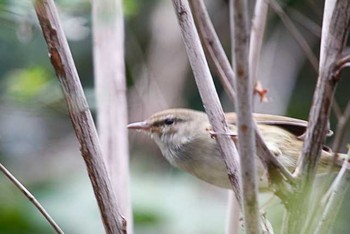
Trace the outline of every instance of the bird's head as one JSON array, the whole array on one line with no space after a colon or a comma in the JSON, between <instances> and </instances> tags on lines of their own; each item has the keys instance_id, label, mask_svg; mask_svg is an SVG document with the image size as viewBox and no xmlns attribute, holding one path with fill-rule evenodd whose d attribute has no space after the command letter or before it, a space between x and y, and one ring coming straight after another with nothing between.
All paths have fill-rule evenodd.
<instances>
[{"instance_id":1,"label":"bird's head","mask_svg":"<svg viewBox=\"0 0 350 234\"><path fill-rule=\"evenodd\" d=\"M132 123L127 125L128 129L133 129L141 131L151 136L160 147L178 147L190 141L199 131L200 123L206 120L207 116L203 112L195 111L187 109L171 109L167 110L161 111L154 114L144 121Z\"/></svg>"}]
</instances>

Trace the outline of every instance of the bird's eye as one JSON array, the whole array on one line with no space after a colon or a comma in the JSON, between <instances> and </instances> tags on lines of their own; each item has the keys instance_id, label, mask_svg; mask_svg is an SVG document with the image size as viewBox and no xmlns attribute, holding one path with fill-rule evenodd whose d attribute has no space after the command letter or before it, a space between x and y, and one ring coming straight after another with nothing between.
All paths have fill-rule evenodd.
<instances>
[{"instance_id":1,"label":"bird's eye","mask_svg":"<svg viewBox=\"0 0 350 234\"><path fill-rule=\"evenodd\" d=\"M165 119L164 122L166 125L172 125L174 122L175 121L174 118L169 117Z\"/></svg>"}]
</instances>

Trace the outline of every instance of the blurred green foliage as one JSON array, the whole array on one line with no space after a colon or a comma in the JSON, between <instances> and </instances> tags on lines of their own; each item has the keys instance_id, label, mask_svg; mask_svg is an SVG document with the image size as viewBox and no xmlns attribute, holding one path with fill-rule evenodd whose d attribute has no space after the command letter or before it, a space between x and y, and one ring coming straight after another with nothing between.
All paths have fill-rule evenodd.
<instances>
[{"instance_id":1,"label":"blurred green foliage","mask_svg":"<svg viewBox=\"0 0 350 234\"><path fill-rule=\"evenodd\" d=\"M3 178L0 178L0 233L3 234L12 233L21 234L34 233L43 234L48 232L48 226L43 222L38 222L38 218L41 218L38 212L28 201L15 187Z\"/></svg>"}]
</instances>

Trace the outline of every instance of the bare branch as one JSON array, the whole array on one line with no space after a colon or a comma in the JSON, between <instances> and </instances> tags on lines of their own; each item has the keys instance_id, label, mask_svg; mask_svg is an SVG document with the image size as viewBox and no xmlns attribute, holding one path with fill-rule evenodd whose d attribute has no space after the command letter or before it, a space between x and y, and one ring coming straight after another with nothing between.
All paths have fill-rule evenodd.
<instances>
[{"instance_id":1,"label":"bare branch","mask_svg":"<svg viewBox=\"0 0 350 234\"><path fill-rule=\"evenodd\" d=\"M320 72L316 89L315 91L313 104L310 112L309 125L306 134L304 147L302 156L295 173L299 176L307 178L308 181L312 180L315 174L315 167L321 152L321 148L325 138L328 120L329 112L335 90L335 86L338 80L334 76L334 69L338 58L344 48L344 42L346 41L348 33L350 20L350 15L346 13L350 11L350 2L343 0L339 0L335 2L328 0L325 5L325 9L321 45L321 49ZM331 12L327 12L331 9Z\"/></svg>"},{"instance_id":2,"label":"bare branch","mask_svg":"<svg viewBox=\"0 0 350 234\"><path fill-rule=\"evenodd\" d=\"M238 204L238 203L233 192L229 190L228 195L228 202L227 209L225 234L238 234L239 232L239 227L240 209L240 204Z\"/></svg>"},{"instance_id":3,"label":"bare branch","mask_svg":"<svg viewBox=\"0 0 350 234\"><path fill-rule=\"evenodd\" d=\"M290 14L292 19L293 19L307 30L319 38L321 37L321 29L320 25L319 25L308 17L300 12L299 10L292 8L294 7L290 7L289 6L288 11Z\"/></svg>"},{"instance_id":4,"label":"bare branch","mask_svg":"<svg viewBox=\"0 0 350 234\"><path fill-rule=\"evenodd\" d=\"M56 223L44 208L39 202L19 181L0 163L0 169L3 173L28 199L39 211L49 223L55 231L55 232L59 234L63 234L64 233L62 230Z\"/></svg>"},{"instance_id":5,"label":"bare branch","mask_svg":"<svg viewBox=\"0 0 350 234\"><path fill-rule=\"evenodd\" d=\"M318 60L316 56L314 54L312 50L305 39L296 27L295 25L289 17L285 13L281 7L277 2L276 0L269 0L269 2L274 11L278 14L282 21L285 25L286 27L291 33L304 51L308 59L315 70L316 71L318 71Z\"/></svg>"},{"instance_id":6,"label":"bare branch","mask_svg":"<svg viewBox=\"0 0 350 234\"><path fill-rule=\"evenodd\" d=\"M250 40L249 57L249 70L251 77L252 84L256 83L258 78L257 73L258 66L260 59L261 50L264 34L266 22L268 7L267 0L257 0L255 6L254 15L252 23ZM267 147L257 129L256 122L254 124L256 131L256 145L259 157L262 162L269 173L271 179L280 184L280 189L285 189L280 183L280 178L275 178L281 175L275 173L276 168L278 168L285 178L292 184L294 184L294 179L289 171L282 165L279 162L272 154ZM273 172L274 176L271 175Z\"/></svg>"},{"instance_id":7,"label":"bare branch","mask_svg":"<svg viewBox=\"0 0 350 234\"><path fill-rule=\"evenodd\" d=\"M231 84L235 80L235 76L232 68L229 64L229 61L225 53L214 29L211 22L204 4L202 0L190 0L191 6L193 10L195 20L199 30L199 35L201 36L204 46L209 52L209 56L214 62L216 68L219 72L223 85L226 89L231 99L235 97L234 91L232 87L227 87L227 85ZM283 167L279 162L269 151L264 142L260 142L256 147L260 147L261 144L266 146L261 149L257 148L258 152L262 151L267 150L267 151L260 154L259 156L264 157L262 160L267 162L274 169L278 169L283 175L288 180L292 181L293 179L291 175L286 168ZM261 138L257 138L258 142Z\"/></svg>"},{"instance_id":8,"label":"bare branch","mask_svg":"<svg viewBox=\"0 0 350 234\"><path fill-rule=\"evenodd\" d=\"M341 74L340 73L342 70L343 69L347 67L350 67L350 53L349 53L345 55L339 59L336 65L334 73L334 76L337 77Z\"/></svg>"},{"instance_id":9,"label":"bare branch","mask_svg":"<svg viewBox=\"0 0 350 234\"><path fill-rule=\"evenodd\" d=\"M58 18L58 14L55 6L53 0L35 0L35 8L45 39L47 43L51 62L56 71L57 76L61 84L68 107L68 109L75 132L81 147L81 152L87 167L88 172L100 210L106 233L125 233L125 221L121 215L115 197L104 161L102 155L95 127L79 78L69 47Z\"/></svg>"},{"instance_id":10,"label":"bare branch","mask_svg":"<svg viewBox=\"0 0 350 234\"><path fill-rule=\"evenodd\" d=\"M323 234L327 234L330 230L343 201L346 194L350 186L350 173L349 169L350 167L350 163L346 160L345 160L341 169L331 186L329 193L330 195L325 207L323 211L321 219L314 233Z\"/></svg>"},{"instance_id":11,"label":"bare branch","mask_svg":"<svg viewBox=\"0 0 350 234\"><path fill-rule=\"evenodd\" d=\"M101 147L106 164L111 180L114 193L122 214L128 222L127 229L127 234L132 234L132 216L129 191L129 155L128 148L127 121L126 84L125 78L124 49L124 31L123 8L121 0L105 0L101 1L92 1L93 41L94 69L97 104L97 112L98 128Z\"/></svg>"},{"instance_id":12,"label":"bare branch","mask_svg":"<svg viewBox=\"0 0 350 234\"><path fill-rule=\"evenodd\" d=\"M208 53L210 58L213 62L222 84L226 92L230 98L233 104L235 98L234 85L235 75L233 70L228 60L224 50L221 44L210 19L206 8L203 0L190 0L191 7L193 12L193 16L198 29L198 32L204 47Z\"/></svg>"},{"instance_id":13,"label":"bare branch","mask_svg":"<svg viewBox=\"0 0 350 234\"><path fill-rule=\"evenodd\" d=\"M325 140L330 110L333 99L336 84L338 80L334 75L334 69L339 57L342 53L344 48L344 44L347 39L350 22L350 2L347 0L341 0L335 1L331 0L327 0L325 6L322 31L320 60L319 77L313 99L313 104L310 112L308 130L307 128L302 154L294 174L300 179L299 190L293 198L293 207L291 207L288 228L288 233L299 233L305 226L306 217L308 212L305 212L305 209L309 204L311 196L312 187L316 172L316 166L319 160L321 154L322 146Z\"/></svg>"},{"instance_id":14,"label":"bare branch","mask_svg":"<svg viewBox=\"0 0 350 234\"><path fill-rule=\"evenodd\" d=\"M303 50L315 71L318 73L318 66L319 62L317 58L314 54L312 50L303 36L289 17L283 10L276 0L269 0L271 5L274 10L279 16L286 27L291 33L294 37L295 39ZM338 119L341 117L341 114L339 106L336 100L334 100L332 104L332 109L334 113ZM310 27L314 27L317 32L320 32L320 31L316 25L310 25ZM299 13L298 17L303 17L298 11L294 10L294 14L298 14ZM313 24L312 23L305 19L302 23L306 23ZM319 35L320 33L316 35L320 36Z\"/></svg>"},{"instance_id":15,"label":"bare branch","mask_svg":"<svg viewBox=\"0 0 350 234\"><path fill-rule=\"evenodd\" d=\"M259 223L259 207L257 198L258 186L256 160L255 134L254 129L254 124L252 116L252 94L253 92L248 60L249 48L248 15L247 2L240 0L234 0L234 26L235 30L234 35L235 60L236 76L235 82L237 95L236 100L237 125L238 133L238 144L241 166L242 186L243 208L245 229L246 233L260 233L261 231Z\"/></svg>"},{"instance_id":16,"label":"bare branch","mask_svg":"<svg viewBox=\"0 0 350 234\"><path fill-rule=\"evenodd\" d=\"M268 7L267 0L257 0L255 5L254 14L252 22L250 39L249 58L249 70L251 77L252 84L255 85L258 79L257 73L259 65L261 50L265 29L267 15L268 11Z\"/></svg>"},{"instance_id":17,"label":"bare branch","mask_svg":"<svg viewBox=\"0 0 350 234\"><path fill-rule=\"evenodd\" d=\"M209 118L209 120L215 132L227 132L229 131L219 99L217 94L215 88L203 50L201 46L199 37L195 27L191 12L189 6L188 1L184 0L172 0L181 30L186 49L194 75L204 106ZM238 153L230 137L224 134L218 134L216 139L222 151L222 153L227 169L229 178L237 199L241 204L241 197L239 175L239 162Z\"/></svg>"},{"instance_id":18,"label":"bare branch","mask_svg":"<svg viewBox=\"0 0 350 234\"><path fill-rule=\"evenodd\" d=\"M347 128L346 127L348 124L350 120L350 101L349 101L344 111L343 115L339 118L337 126L336 131L335 139L334 140L332 149L335 154L334 161L335 164L337 158L336 156L340 149L342 141L344 138L346 131Z\"/></svg>"}]
</instances>

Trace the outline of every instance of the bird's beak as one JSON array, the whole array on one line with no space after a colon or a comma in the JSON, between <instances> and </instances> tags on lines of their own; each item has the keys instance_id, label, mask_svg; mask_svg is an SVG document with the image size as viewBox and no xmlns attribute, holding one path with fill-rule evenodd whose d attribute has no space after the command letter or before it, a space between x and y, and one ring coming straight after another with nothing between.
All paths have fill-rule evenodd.
<instances>
[{"instance_id":1,"label":"bird's beak","mask_svg":"<svg viewBox=\"0 0 350 234\"><path fill-rule=\"evenodd\" d=\"M141 130L148 131L150 129L150 125L146 122L145 121L143 122L137 122L128 124L127 127L129 129Z\"/></svg>"}]
</instances>

